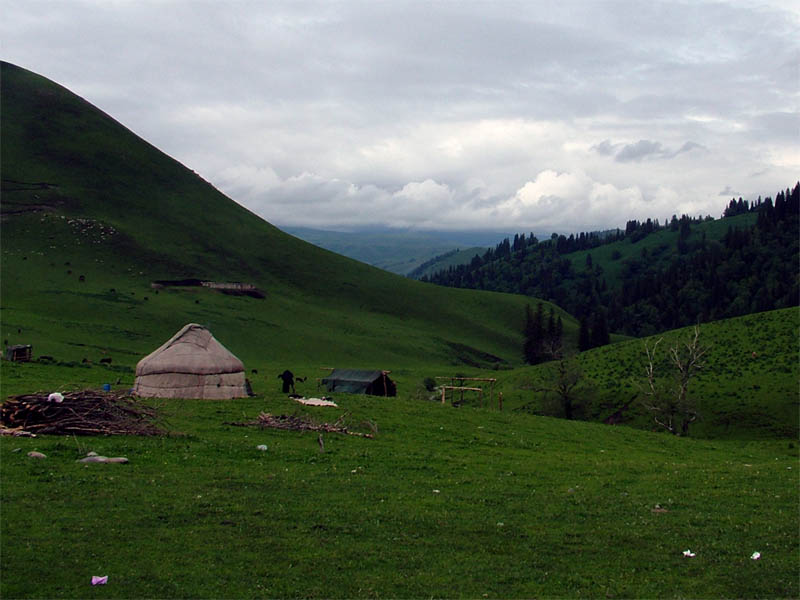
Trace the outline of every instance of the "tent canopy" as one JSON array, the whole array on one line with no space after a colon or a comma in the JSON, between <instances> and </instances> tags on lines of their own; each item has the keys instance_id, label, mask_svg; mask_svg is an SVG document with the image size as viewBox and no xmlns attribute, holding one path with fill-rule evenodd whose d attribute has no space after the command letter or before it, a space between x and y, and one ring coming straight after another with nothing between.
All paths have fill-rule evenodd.
<instances>
[{"instance_id":1,"label":"tent canopy","mask_svg":"<svg viewBox=\"0 0 800 600\"><path fill-rule=\"evenodd\" d=\"M322 379L322 383L326 386L327 392L335 392L365 394L381 396L396 396L396 385L388 376L388 372L380 370L338 369L333 369L330 375Z\"/></svg>"},{"instance_id":2,"label":"tent canopy","mask_svg":"<svg viewBox=\"0 0 800 600\"><path fill-rule=\"evenodd\" d=\"M198 324L190 323L185 326L160 347L137 363L134 394L149 397L180 398L231 398L247 396L243 363L214 338L210 331Z\"/></svg>"}]
</instances>

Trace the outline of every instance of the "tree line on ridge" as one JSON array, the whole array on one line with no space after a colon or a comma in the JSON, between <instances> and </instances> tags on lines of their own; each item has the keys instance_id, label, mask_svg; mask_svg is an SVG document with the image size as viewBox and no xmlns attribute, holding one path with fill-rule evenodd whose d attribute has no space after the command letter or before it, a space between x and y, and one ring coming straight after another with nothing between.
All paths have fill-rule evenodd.
<instances>
[{"instance_id":1,"label":"tree line on ridge","mask_svg":"<svg viewBox=\"0 0 800 600\"><path fill-rule=\"evenodd\" d=\"M662 225L658 220L627 221L625 230L564 236L555 234L541 242L535 236L515 235L513 241L507 238L481 256L475 256L469 264L450 267L421 280L441 285L521 294L555 303L580 320L579 347L585 349L608 342L609 331L640 337L688 325L797 305L800 294L798 267L800 236L800 181L793 188L780 191L773 200L769 197L751 202L733 199L723 212L723 218L747 214L756 216L728 227L723 236L708 236L706 224L714 218L673 217ZM605 276L610 263L593 260L591 251L606 244L617 244L610 261L619 261L613 277ZM657 246L638 243L661 230L670 232ZM567 255L586 250L584 263L576 267ZM527 311L526 324L538 319L536 312ZM638 251L623 244L638 245Z\"/></svg>"}]
</instances>

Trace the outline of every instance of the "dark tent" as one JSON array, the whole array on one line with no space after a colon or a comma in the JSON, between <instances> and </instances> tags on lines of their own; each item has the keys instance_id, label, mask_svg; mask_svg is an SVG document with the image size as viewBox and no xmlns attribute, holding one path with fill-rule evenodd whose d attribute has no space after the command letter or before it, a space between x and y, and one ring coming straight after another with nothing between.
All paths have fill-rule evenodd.
<instances>
[{"instance_id":1,"label":"dark tent","mask_svg":"<svg viewBox=\"0 0 800 600\"><path fill-rule=\"evenodd\" d=\"M396 385L388 376L388 372L379 370L334 369L329 376L322 379L322 383L326 386L327 392L355 393L382 396L396 396Z\"/></svg>"}]
</instances>

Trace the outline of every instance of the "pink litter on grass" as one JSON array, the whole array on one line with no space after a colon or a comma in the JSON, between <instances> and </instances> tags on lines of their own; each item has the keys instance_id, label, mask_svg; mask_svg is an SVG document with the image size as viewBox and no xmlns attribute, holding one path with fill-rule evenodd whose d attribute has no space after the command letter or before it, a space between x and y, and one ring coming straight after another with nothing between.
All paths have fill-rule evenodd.
<instances>
[{"instance_id":1,"label":"pink litter on grass","mask_svg":"<svg viewBox=\"0 0 800 600\"><path fill-rule=\"evenodd\" d=\"M97 585L104 585L106 584L108 580L108 576L92 576L91 584L94 586Z\"/></svg>"}]
</instances>

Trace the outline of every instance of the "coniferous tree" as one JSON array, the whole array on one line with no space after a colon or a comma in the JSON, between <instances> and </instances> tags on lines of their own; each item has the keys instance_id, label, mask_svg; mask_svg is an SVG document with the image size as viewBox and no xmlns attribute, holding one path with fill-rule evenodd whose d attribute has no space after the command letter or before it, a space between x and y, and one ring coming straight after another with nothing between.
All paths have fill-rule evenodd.
<instances>
[{"instance_id":1,"label":"coniferous tree","mask_svg":"<svg viewBox=\"0 0 800 600\"><path fill-rule=\"evenodd\" d=\"M545 338L545 330L543 324L543 308L541 303L538 303L536 313L531 311L530 305L526 305L526 319L524 337L524 346L523 350L526 363L531 364L536 364L542 361L544 356Z\"/></svg>"},{"instance_id":2,"label":"coniferous tree","mask_svg":"<svg viewBox=\"0 0 800 600\"><path fill-rule=\"evenodd\" d=\"M580 351L584 351L590 349L591 345L588 322L587 317L583 316L580 320L579 329L579 333L578 346Z\"/></svg>"},{"instance_id":3,"label":"coniferous tree","mask_svg":"<svg viewBox=\"0 0 800 600\"><path fill-rule=\"evenodd\" d=\"M543 354L545 331L544 327L543 306L541 302L538 302L536 311L533 318L533 327L532 331L534 338L534 362L531 364L537 364L543 360Z\"/></svg>"},{"instance_id":4,"label":"coniferous tree","mask_svg":"<svg viewBox=\"0 0 800 600\"><path fill-rule=\"evenodd\" d=\"M527 364L535 364L536 353L535 348L534 320L532 311L530 305L526 303L525 314L524 341L523 351L524 359Z\"/></svg>"},{"instance_id":5,"label":"coniferous tree","mask_svg":"<svg viewBox=\"0 0 800 600\"><path fill-rule=\"evenodd\" d=\"M555 337L555 329L556 329L554 308L551 306L549 310L547 327L546 336L548 342Z\"/></svg>"},{"instance_id":6,"label":"coniferous tree","mask_svg":"<svg viewBox=\"0 0 800 600\"><path fill-rule=\"evenodd\" d=\"M590 343L591 347L597 347L605 345L610 342L610 336L605 311L600 307L594 314L592 321L592 326L590 336Z\"/></svg>"}]
</instances>

